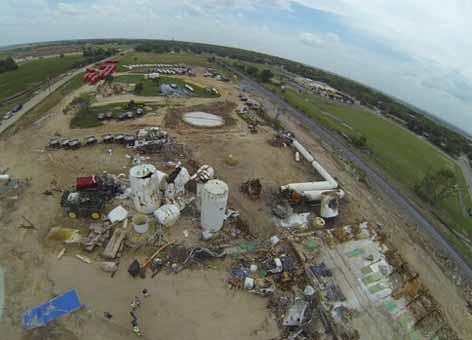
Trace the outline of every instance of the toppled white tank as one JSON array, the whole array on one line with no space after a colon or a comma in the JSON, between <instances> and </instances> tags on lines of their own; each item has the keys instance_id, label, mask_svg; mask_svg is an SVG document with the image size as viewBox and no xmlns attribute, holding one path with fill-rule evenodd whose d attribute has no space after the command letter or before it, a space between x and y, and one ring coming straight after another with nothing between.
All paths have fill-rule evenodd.
<instances>
[{"instance_id":1,"label":"toppled white tank","mask_svg":"<svg viewBox=\"0 0 472 340\"><path fill-rule=\"evenodd\" d=\"M167 204L162 206L154 212L154 215L158 223L166 227L174 225L180 216L180 210L178 206L171 204Z\"/></svg>"},{"instance_id":2,"label":"toppled white tank","mask_svg":"<svg viewBox=\"0 0 472 340\"><path fill-rule=\"evenodd\" d=\"M145 214L152 214L161 204L161 191L165 181L166 174L158 171L153 165L147 164L140 164L142 165L137 165L131 168L129 172L129 178L131 190L131 197L134 203L135 209L139 212Z\"/></svg>"}]
</instances>

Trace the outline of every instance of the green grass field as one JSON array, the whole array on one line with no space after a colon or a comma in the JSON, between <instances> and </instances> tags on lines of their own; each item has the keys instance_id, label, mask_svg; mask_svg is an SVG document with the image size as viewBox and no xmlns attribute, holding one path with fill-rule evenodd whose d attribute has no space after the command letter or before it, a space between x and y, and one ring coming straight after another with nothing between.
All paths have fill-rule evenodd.
<instances>
[{"instance_id":1,"label":"green grass field","mask_svg":"<svg viewBox=\"0 0 472 340\"><path fill-rule=\"evenodd\" d=\"M472 201L468 192L464 176L458 165L451 159L428 142L390 120L380 116L361 107L344 105L333 103L313 94L307 93L300 93L290 88L282 93L279 87L271 85L271 89L275 91L291 104L322 124L341 133L349 135L364 135L367 139L367 145L372 154L368 157L382 168L390 178L402 186L412 191L415 184L430 170L435 170L446 168L453 170L457 176L465 207L472 207ZM464 210L459 197L438 204L435 212L451 227L465 235L472 238L472 219ZM452 241L464 252L468 251L469 258L472 258L472 253L450 234Z\"/></svg>"},{"instance_id":2,"label":"green grass field","mask_svg":"<svg viewBox=\"0 0 472 340\"><path fill-rule=\"evenodd\" d=\"M158 63L173 64L178 64L183 63L188 65L209 67L212 65L207 61L207 56L203 55L199 55L182 53L155 53L137 52L133 52L119 57L118 60L120 60L120 66L118 67L118 71L123 71L128 70L121 65L136 64L154 64Z\"/></svg>"},{"instance_id":3,"label":"green grass field","mask_svg":"<svg viewBox=\"0 0 472 340\"><path fill-rule=\"evenodd\" d=\"M55 77L71 69L73 64L78 61L83 61L84 59L81 55L75 56L66 56L62 58L49 58L20 63L17 70L6 72L0 74L0 101L15 94L26 90L33 89L50 77L51 78Z\"/></svg>"},{"instance_id":4,"label":"green grass field","mask_svg":"<svg viewBox=\"0 0 472 340\"><path fill-rule=\"evenodd\" d=\"M161 76L159 79L159 83L154 82L153 80L145 79L143 75L138 75L130 74L128 75L123 75L115 77L113 81L119 82L135 84L139 83L143 83L143 90L140 95L145 96L160 96L159 87L162 84L175 84L180 87L184 87L186 85L190 85L194 90L192 97L215 98L220 96L207 91L205 88L198 86L190 81L186 81L182 78Z\"/></svg>"},{"instance_id":5,"label":"green grass field","mask_svg":"<svg viewBox=\"0 0 472 340\"><path fill-rule=\"evenodd\" d=\"M90 128L99 126L103 125L103 121L98 120L97 117L98 113L112 112L114 119L118 118L119 114L129 110L123 108L124 104L110 104L106 105L97 107L90 107L87 111L81 112L77 112L70 122L70 129L83 128Z\"/></svg>"}]
</instances>

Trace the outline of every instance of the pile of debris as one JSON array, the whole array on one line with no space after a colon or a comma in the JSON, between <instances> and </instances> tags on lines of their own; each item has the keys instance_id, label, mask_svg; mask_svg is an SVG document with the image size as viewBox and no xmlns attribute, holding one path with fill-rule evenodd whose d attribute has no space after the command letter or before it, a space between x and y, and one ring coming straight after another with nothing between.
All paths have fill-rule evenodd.
<instances>
[{"instance_id":1,"label":"pile of debris","mask_svg":"<svg viewBox=\"0 0 472 340\"><path fill-rule=\"evenodd\" d=\"M251 179L241 184L240 191L248 195L252 200L256 200L260 198L262 190L262 185L259 179Z\"/></svg>"}]
</instances>

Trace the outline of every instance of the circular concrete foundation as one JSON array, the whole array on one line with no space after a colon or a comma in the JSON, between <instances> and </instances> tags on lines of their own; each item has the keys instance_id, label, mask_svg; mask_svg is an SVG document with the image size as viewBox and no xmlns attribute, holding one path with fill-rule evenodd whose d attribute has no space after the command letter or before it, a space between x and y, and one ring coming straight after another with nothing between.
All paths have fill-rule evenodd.
<instances>
[{"instance_id":1,"label":"circular concrete foundation","mask_svg":"<svg viewBox=\"0 0 472 340\"><path fill-rule=\"evenodd\" d=\"M223 118L219 116L210 113L202 112L190 112L183 115L183 121L191 125L199 127L216 127L223 126L225 122Z\"/></svg>"}]
</instances>

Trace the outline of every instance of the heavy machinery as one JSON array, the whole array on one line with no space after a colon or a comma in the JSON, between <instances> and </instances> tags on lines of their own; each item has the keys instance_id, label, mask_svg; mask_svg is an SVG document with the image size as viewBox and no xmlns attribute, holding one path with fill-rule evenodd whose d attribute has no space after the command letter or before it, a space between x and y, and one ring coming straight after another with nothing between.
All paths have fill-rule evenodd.
<instances>
[{"instance_id":1,"label":"heavy machinery","mask_svg":"<svg viewBox=\"0 0 472 340\"><path fill-rule=\"evenodd\" d=\"M65 211L68 217L72 219L75 219L79 217L90 217L95 220L101 219L103 209L105 204L105 200L101 194L94 192L75 192L65 191L61 198L61 206L65 208Z\"/></svg>"},{"instance_id":2,"label":"heavy machinery","mask_svg":"<svg viewBox=\"0 0 472 340\"><path fill-rule=\"evenodd\" d=\"M116 182L114 178L108 175L103 175L99 176L80 177L76 179L76 184L75 189L79 192L90 192L95 193L100 196L107 201L111 199L117 195L122 193L122 190L120 184Z\"/></svg>"},{"instance_id":3,"label":"heavy machinery","mask_svg":"<svg viewBox=\"0 0 472 340\"><path fill-rule=\"evenodd\" d=\"M106 202L122 192L120 184L116 182L114 178L108 175L101 176L80 177L76 179L75 190L65 191L61 198L61 206L65 208L65 211L69 218L74 219L80 217L90 217L96 220L100 219Z\"/></svg>"}]
</instances>

